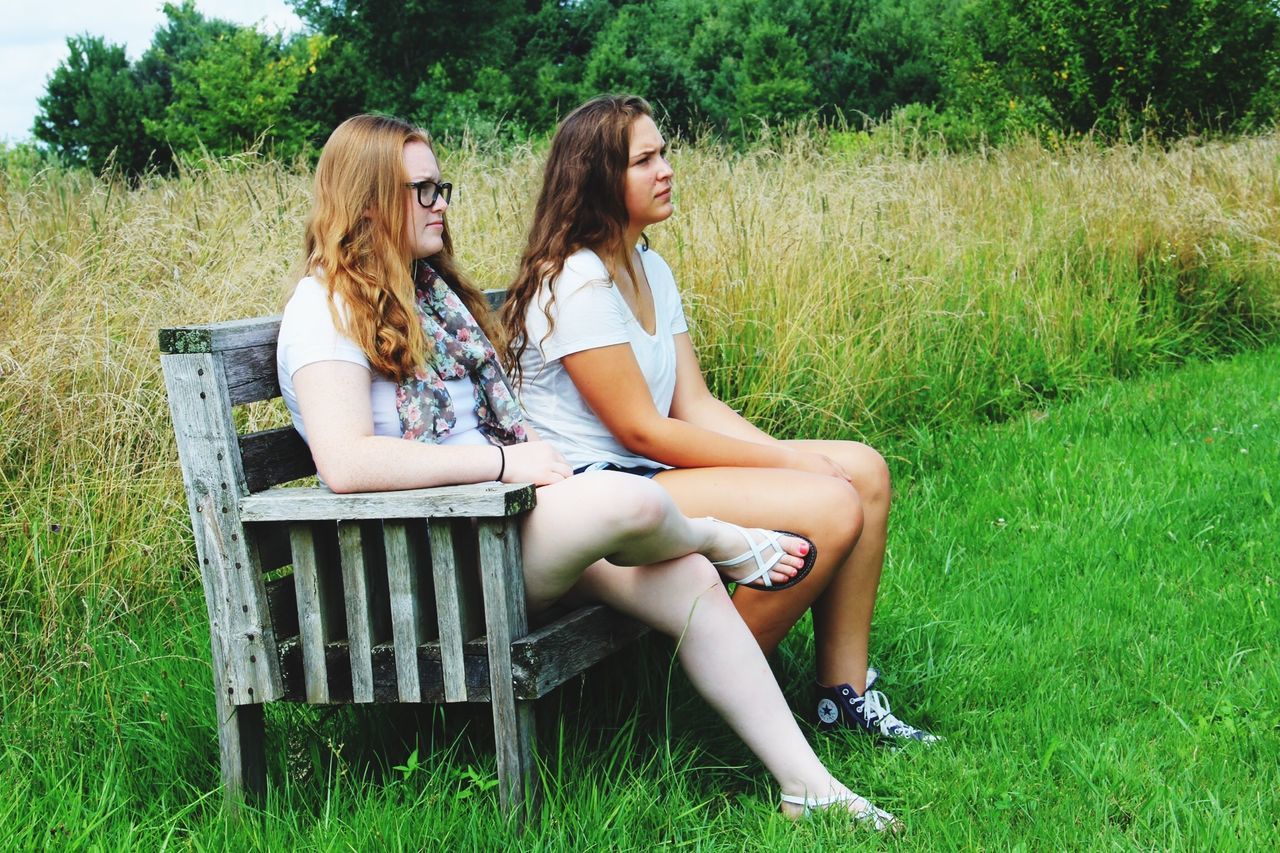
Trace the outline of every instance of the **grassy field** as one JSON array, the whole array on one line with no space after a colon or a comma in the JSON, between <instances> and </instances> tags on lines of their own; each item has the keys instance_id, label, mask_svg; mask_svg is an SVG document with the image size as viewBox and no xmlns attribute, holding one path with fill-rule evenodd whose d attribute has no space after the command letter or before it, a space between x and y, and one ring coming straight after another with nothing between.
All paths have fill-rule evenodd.
<instances>
[{"instance_id":1,"label":"grassy field","mask_svg":"<svg viewBox=\"0 0 1280 853\"><path fill-rule=\"evenodd\" d=\"M919 431L892 455L899 491L890 557L873 644L886 690L948 741L933 750L890 753L853 736L813 736L837 773L906 819L903 847L1215 849L1263 849L1280 837L1280 652L1275 640L1280 566L1274 545L1280 449L1280 352L1270 350L1095 389L1079 401L1025 414L1004 424L946 432ZM671 668L668 645L658 640L543 702L539 713L550 800L542 821L522 835L498 819L486 714L275 710L268 717L276 753L273 794L264 811L238 824L220 818L202 601L192 586L125 612L108 599L85 597L83 617L48 639L49 659L5 662L1 820L14 846L137 846L487 849L502 843L545 849L645 849L661 844L717 849L812 849L850 841L849 830L830 819L794 827L770 812L767 777ZM808 696L808 642L798 633L785 646L777 667L792 696ZM83 665L69 667L59 655L83 654ZM419 749L420 766L406 764L410 748ZM74 636L86 649L58 648Z\"/></svg>"},{"instance_id":2,"label":"grassy field","mask_svg":"<svg viewBox=\"0 0 1280 853\"><path fill-rule=\"evenodd\" d=\"M1274 533L1280 469L1280 355L1273 346L1213 364L1201 360L1273 343L1280 320L1280 136L1220 145L1162 150L1022 147L961 157L907 157L866 150L830 154L806 136L737 156L694 146L677 151L678 216L649 235L682 279L704 361L718 389L761 423L808 435L869 437L890 452L899 494L873 651L894 700L950 739L930 753L880 752L857 740L822 739L822 752L844 777L907 820L906 846L1262 847L1280 836L1280 680L1275 629L1279 572ZM848 840L846 829L826 820L795 828L772 816L763 772L719 728L656 643L544 703L541 738L551 800L544 822L523 837L498 823L485 715L271 711L278 752L273 798L262 815L239 825L220 817L205 618L154 346L158 326L277 311L289 279L308 193L305 173L248 159L202 164L134 188L76 173L0 168L0 820L9 847L435 846L809 848ZM494 153L446 151L445 170L459 185L452 214L462 256L484 284L502 284L513 263L539 165L536 152ZM808 696L807 642L797 631L777 663L792 696Z\"/></svg>"}]
</instances>

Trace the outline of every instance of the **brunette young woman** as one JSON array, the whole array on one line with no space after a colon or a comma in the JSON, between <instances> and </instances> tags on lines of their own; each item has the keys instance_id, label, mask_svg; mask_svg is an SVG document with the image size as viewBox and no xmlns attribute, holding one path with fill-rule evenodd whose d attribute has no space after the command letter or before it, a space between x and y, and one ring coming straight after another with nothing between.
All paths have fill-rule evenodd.
<instances>
[{"instance_id":1,"label":"brunette young woman","mask_svg":"<svg viewBox=\"0 0 1280 853\"><path fill-rule=\"evenodd\" d=\"M321 477L335 492L390 490L487 481L528 482L538 486L537 505L522 521L522 548L529 607L536 611L564 598L601 601L679 640L677 654L692 683L773 774L783 794L782 810L791 816L835 804L878 829L896 826L893 817L852 792L829 774L799 731L760 650L730 601L712 561L721 561L729 578L759 576L752 584L786 586L804 573L812 545L800 537L742 530L712 519L689 519L680 513L663 489L642 478L606 471L575 477L561 454L525 426L488 339L484 297L466 281L454 260L446 212L453 187L443 180L427 132L387 116L357 116L341 124L330 137L317 164L313 208L304 233L304 271L283 314L278 350L278 375L294 424L308 442ZM737 560L744 537L772 543Z\"/></svg>"},{"instance_id":2,"label":"brunette young woman","mask_svg":"<svg viewBox=\"0 0 1280 853\"><path fill-rule=\"evenodd\" d=\"M649 104L635 96L602 96L585 103L562 121L553 140L527 244L503 314L507 334L506 363L514 370L527 417L550 443L556 444L574 469L607 468L654 478L689 515L713 515L746 525L783 528L804 534L818 545L817 567L807 582L771 595L738 586L732 599L764 651L770 652L807 609L812 610L817 655L814 715L822 728L851 728L890 742L935 742L939 738L894 716L884 692L870 689L878 673L867 665L872 616L884 558L890 495L889 469L873 448L853 441L782 441L762 432L710 393L700 370L671 270L643 235L673 214L672 170Z\"/></svg>"}]
</instances>

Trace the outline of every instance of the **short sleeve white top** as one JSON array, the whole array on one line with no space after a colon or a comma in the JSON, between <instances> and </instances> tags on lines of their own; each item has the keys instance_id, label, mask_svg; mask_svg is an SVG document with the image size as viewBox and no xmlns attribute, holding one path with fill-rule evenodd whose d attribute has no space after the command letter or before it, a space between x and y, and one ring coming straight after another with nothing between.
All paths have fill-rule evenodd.
<instances>
[{"instance_id":1,"label":"short sleeve white top","mask_svg":"<svg viewBox=\"0 0 1280 853\"><path fill-rule=\"evenodd\" d=\"M581 250L568 258L560 275L553 282L545 283L529 307L526 318L528 344L521 358L522 376L521 403L530 422L545 440L553 442L574 468L601 461L624 467L646 466L669 467L633 454L619 443L584 400L561 363L563 357L580 351L625 343L630 344L650 392L655 407L664 417L669 414L676 381L675 336L688 330L674 276L665 261L653 249L639 252L653 298L656 318L655 335L647 334L612 281L602 260L591 250ZM552 293L553 332L548 337L545 307Z\"/></svg>"},{"instance_id":2,"label":"short sleeve white top","mask_svg":"<svg viewBox=\"0 0 1280 853\"><path fill-rule=\"evenodd\" d=\"M307 435L300 414L293 382L293 374L303 366L320 361L344 361L360 365L371 370L371 401L375 436L403 437L395 402L397 383L372 370L367 358L357 344L336 327L329 306L328 288L314 277L306 277L299 282L284 310L277 345L277 375L283 398L292 417L294 427L306 441ZM456 426L442 444L487 444L487 439L479 431L474 406L474 384L468 377L444 382L454 404ZM335 294L334 299L339 315L345 316L341 298Z\"/></svg>"}]
</instances>

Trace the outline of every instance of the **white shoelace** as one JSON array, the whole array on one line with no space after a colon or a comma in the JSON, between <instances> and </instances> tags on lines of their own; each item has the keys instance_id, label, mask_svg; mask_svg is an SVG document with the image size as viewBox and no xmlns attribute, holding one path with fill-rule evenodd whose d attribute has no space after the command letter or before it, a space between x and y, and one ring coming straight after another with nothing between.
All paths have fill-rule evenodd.
<instances>
[{"instance_id":1,"label":"white shoelace","mask_svg":"<svg viewBox=\"0 0 1280 853\"><path fill-rule=\"evenodd\" d=\"M905 723L891 713L891 709L885 694L881 691L869 690L863 696L862 716L868 724L877 725L883 735L890 736L894 734L893 729L904 729L910 732L915 732L914 728Z\"/></svg>"}]
</instances>

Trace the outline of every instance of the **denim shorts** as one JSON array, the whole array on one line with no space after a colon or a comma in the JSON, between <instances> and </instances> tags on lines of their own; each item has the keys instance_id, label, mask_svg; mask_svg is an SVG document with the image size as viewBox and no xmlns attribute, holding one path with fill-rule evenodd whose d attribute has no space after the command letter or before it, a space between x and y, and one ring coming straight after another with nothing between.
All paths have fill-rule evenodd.
<instances>
[{"instance_id":1,"label":"denim shorts","mask_svg":"<svg viewBox=\"0 0 1280 853\"><path fill-rule=\"evenodd\" d=\"M624 467L608 462L597 462L574 468L574 474L579 474L591 471L603 470L631 474L651 479L658 473L667 469L658 467L644 466Z\"/></svg>"}]
</instances>

